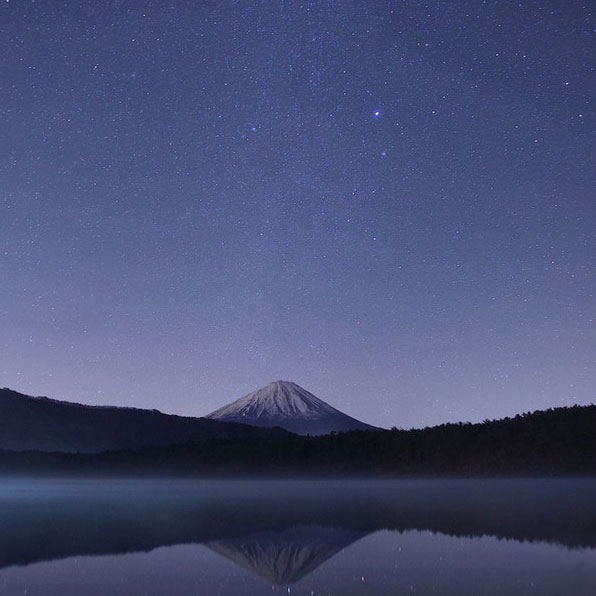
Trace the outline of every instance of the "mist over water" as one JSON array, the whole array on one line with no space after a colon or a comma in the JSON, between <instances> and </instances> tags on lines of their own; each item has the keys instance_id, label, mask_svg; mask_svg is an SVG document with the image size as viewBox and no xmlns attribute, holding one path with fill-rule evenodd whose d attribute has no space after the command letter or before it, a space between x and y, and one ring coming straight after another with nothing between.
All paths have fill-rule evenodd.
<instances>
[{"instance_id":1,"label":"mist over water","mask_svg":"<svg viewBox=\"0 0 596 596\"><path fill-rule=\"evenodd\" d=\"M255 481L10 479L0 485L0 594L76 595L83 594L253 594L286 593L301 594L590 594L596 582L596 481L583 479L505 480L297 481Z\"/></svg>"}]
</instances>

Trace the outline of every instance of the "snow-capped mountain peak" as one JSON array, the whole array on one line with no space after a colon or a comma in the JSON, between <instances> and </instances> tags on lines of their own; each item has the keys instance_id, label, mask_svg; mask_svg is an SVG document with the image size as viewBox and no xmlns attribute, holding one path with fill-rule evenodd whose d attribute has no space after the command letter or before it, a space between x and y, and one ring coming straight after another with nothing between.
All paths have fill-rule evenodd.
<instances>
[{"instance_id":1,"label":"snow-capped mountain peak","mask_svg":"<svg viewBox=\"0 0 596 596\"><path fill-rule=\"evenodd\" d=\"M278 426L299 434L326 434L333 431L373 428L342 413L295 383L281 380L271 383L211 413L206 417L219 420L241 422L257 426Z\"/></svg>"}]
</instances>

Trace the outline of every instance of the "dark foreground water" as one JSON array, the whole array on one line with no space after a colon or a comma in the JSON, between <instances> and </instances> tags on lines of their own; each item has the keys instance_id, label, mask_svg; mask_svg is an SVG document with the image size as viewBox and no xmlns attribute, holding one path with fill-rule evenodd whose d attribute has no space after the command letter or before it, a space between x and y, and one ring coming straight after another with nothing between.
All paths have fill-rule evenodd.
<instances>
[{"instance_id":1,"label":"dark foreground water","mask_svg":"<svg viewBox=\"0 0 596 596\"><path fill-rule=\"evenodd\" d=\"M65 596L294 594L299 595L417 594L482 595L596 595L596 480L486 480L308 481L28 480L0 480L0 594L55 595Z\"/></svg>"}]
</instances>

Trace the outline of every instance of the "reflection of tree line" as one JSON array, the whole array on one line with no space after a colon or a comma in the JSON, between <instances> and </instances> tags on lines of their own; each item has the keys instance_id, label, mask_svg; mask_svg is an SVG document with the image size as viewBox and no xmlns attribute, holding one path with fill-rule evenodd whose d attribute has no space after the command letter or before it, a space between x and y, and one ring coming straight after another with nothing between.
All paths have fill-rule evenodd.
<instances>
[{"instance_id":1,"label":"reflection of tree line","mask_svg":"<svg viewBox=\"0 0 596 596\"><path fill-rule=\"evenodd\" d=\"M241 483L209 482L193 484L141 481L116 485L113 491L102 488L100 480L83 488L45 492L14 493L14 497L3 495L0 510L0 567L71 556L145 551L161 546L188 543L200 543L276 583L290 583L307 574L338 551L364 535L382 529L402 531L423 530L470 537L487 535L510 539L554 542L573 547L596 547L596 481L588 480L442 480L390 482L313 482Z\"/></svg>"},{"instance_id":2,"label":"reflection of tree line","mask_svg":"<svg viewBox=\"0 0 596 596\"><path fill-rule=\"evenodd\" d=\"M29 470L50 470L68 472L114 472L164 474L171 473L194 475L251 475L262 474L288 476L297 475L406 475L410 474L457 475L509 475L596 474L596 406L576 406L532 413L480 424L449 424L419 430L359 431L316 437L288 437L215 440L164 447L148 447L144 449L95 454L3 453L0 458L0 470L8 471Z\"/></svg>"}]
</instances>

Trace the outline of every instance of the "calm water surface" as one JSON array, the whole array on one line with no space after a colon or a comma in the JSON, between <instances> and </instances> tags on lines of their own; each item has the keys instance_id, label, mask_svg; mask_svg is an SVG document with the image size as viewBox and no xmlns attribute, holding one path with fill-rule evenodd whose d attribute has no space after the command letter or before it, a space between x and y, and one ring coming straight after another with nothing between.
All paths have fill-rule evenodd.
<instances>
[{"instance_id":1,"label":"calm water surface","mask_svg":"<svg viewBox=\"0 0 596 596\"><path fill-rule=\"evenodd\" d=\"M596 480L478 480L310 481L58 480L0 480L0 593L36 595L239 595L258 594L335 595L366 594L491 594L596 595Z\"/></svg>"}]
</instances>

